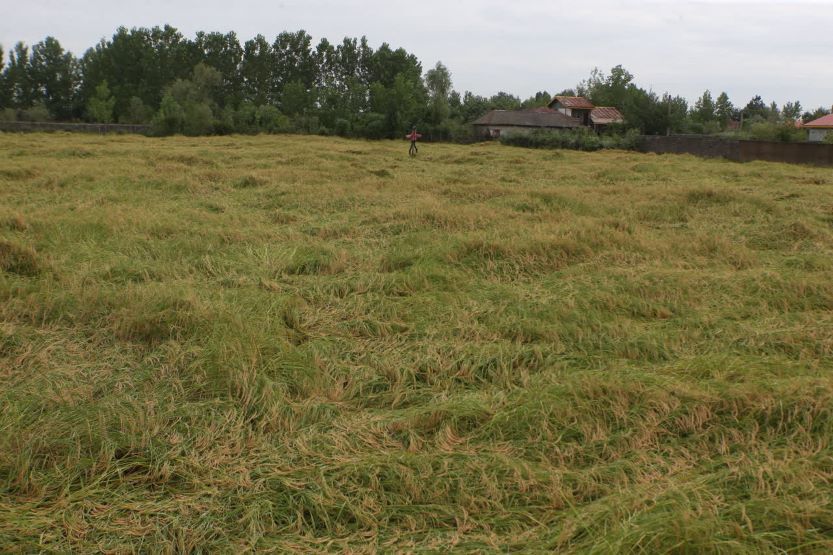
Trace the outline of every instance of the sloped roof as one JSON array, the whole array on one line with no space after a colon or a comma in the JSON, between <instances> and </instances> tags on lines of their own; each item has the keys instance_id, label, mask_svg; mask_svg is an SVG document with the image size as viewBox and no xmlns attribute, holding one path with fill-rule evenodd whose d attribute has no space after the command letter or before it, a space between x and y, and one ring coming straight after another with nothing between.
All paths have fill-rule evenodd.
<instances>
[{"instance_id":1,"label":"sloped roof","mask_svg":"<svg viewBox=\"0 0 833 555\"><path fill-rule=\"evenodd\" d=\"M829 129L833 128L833 114L827 115L820 118L804 124L803 125L804 128L816 128Z\"/></svg>"},{"instance_id":2,"label":"sloped roof","mask_svg":"<svg viewBox=\"0 0 833 555\"><path fill-rule=\"evenodd\" d=\"M624 117L615 107L596 107L591 111L590 118L592 123L599 125L603 125L615 123L620 123L624 122Z\"/></svg>"},{"instance_id":3,"label":"sloped roof","mask_svg":"<svg viewBox=\"0 0 833 555\"><path fill-rule=\"evenodd\" d=\"M555 96L550 104L551 107L556 102L560 102L564 107L574 109L588 109L592 110L594 106L590 101L583 97L573 96Z\"/></svg>"},{"instance_id":4,"label":"sloped roof","mask_svg":"<svg viewBox=\"0 0 833 555\"><path fill-rule=\"evenodd\" d=\"M508 126L550 128L574 128L582 126L581 122L577 119L548 108L539 108L531 110L492 110L472 123L476 126Z\"/></svg>"}]
</instances>

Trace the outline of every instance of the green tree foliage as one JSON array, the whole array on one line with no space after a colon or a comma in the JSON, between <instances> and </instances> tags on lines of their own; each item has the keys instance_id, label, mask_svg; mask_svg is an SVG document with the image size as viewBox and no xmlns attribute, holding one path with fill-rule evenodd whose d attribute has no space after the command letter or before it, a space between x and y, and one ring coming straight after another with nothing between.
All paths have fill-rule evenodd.
<instances>
[{"instance_id":1,"label":"green tree foliage","mask_svg":"<svg viewBox=\"0 0 833 555\"><path fill-rule=\"evenodd\" d=\"M808 111L803 114L802 117L803 122L809 122L820 118L830 114L832 110L822 107L820 107L812 112Z\"/></svg>"},{"instance_id":2,"label":"green tree foliage","mask_svg":"<svg viewBox=\"0 0 833 555\"><path fill-rule=\"evenodd\" d=\"M589 78L577 86L578 94L586 97L597 106L611 106L621 109L629 103L635 101L634 97L638 95L638 88L632 83L633 75L621 66L617 64L606 77L597 67L592 71Z\"/></svg>"},{"instance_id":3,"label":"green tree foliage","mask_svg":"<svg viewBox=\"0 0 833 555\"><path fill-rule=\"evenodd\" d=\"M133 98L137 97L146 105L155 110L159 107L165 88L178 79L186 79L200 58L193 42L186 39L172 26L129 29L120 27L110 40L103 40L84 54L80 63L83 83L80 89L80 95L84 103L95 94L94 87L102 81L106 80L116 101L114 109L114 118L121 120L128 112Z\"/></svg>"},{"instance_id":4,"label":"green tree foliage","mask_svg":"<svg viewBox=\"0 0 833 555\"><path fill-rule=\"evenodd\" d=\"M92 121L102 123L109 123L113 121L113 109L115 104L115 100L112 96L106 80L100 83L96 88L95 95L89 101L87 105L87 115Z\"/></svg>"},{"instance_id":5,"label":"green tree foliage","mask_svg":"<svg viewBox=\"0 0 833 555\"><path fill-rule=\"evenodd\" d=\"M768 121L758 121L749 125L749 134L750 138L763 141L786 142L801 142L806 140L806 131L796 128L792 121L782 121L778 122Z\"/></svg>"},{"instance_id":6,"label":"green tree foliage","mask_svg":"<svg viewBox=\"0 0 833 555\"><path fill-rule=\"evenodd\" d=\"M732 119L734 114L735 109L729 98L728 94L725 92L721 92L715 104L715 116L722 128L725 128Z\"/></svg>"},{"instance_id":7,"label":"green tree foliage","mask_svg":"<svg viewBox=\"0 0 833 555\"><path fill-rule=\"evenodd\" d=\"M6 76L5 65L5 54L2 45L0 45L0 112L10 108L11 101L11 97L8 80Z\"/></svg>"},{"instance_id":8,"label":"green tree foliage","mask_svg":"<svg viewBox=\"0 0 833 555\"><path fill-rule=\"evenodd\" d=\"M365 37L360 40L345 38L341 44L334 46L324 39L319 43L315 53L319 68L317 80L318 113L322 123L342 135L349 134L368 111L370 65L373 55Z\"/></svg>"},{"instance_id":9,"label":"green tree foliage","mask_svg":"<svg viewBox=\"0 0 833 555\"><path fill-rule=\"evenodd\" d=\"M222 76L219 71L202 63L195 65L190 79L178 79L168 88L159 111L154 121L154 126L158 133L166 134L173 133L182 133L188 135L201 135L213 132L216 121L215 115L218 111L218 105L216 101L221 92L223 84Z\"/></svg>"},{"instance_id":10,"label":"green tree foliage","mask_svg":"<svg viewBox=\"0 0 833 555\"><path fill-rule=\"evenodd\" d=\"M153 120L153 125L154 129L157 133L167 135L181 133L183 132L186 114L183 108L175 99L172 94L169 92L163 97L160 108Z\"/></svg>"},{"instance_id":11,"label":"green tree foliage","mask_svg":"<svg viewBox=\"0 0 833 555\"><path fill-rule=\"evenodd\" d=\"M37 122L46 122L52 119L50 112L46 106L40 100L28 108L24 109L18 110L17 115L18 120L22 121Z\"/></svg>"},{"instance_id":12,"label":"green tree foliage","mask_svg":"<svg viewBox=\"0 0 833 555\"><path fill-rule=\"evenodd\" d=\"M767 118L769 121L776 122L781 119L781 113L777 103L773 101L770 105L767 112Z\"/></svg>"},{"instance_id":13,"label":"green tree foliage","mask_svg":"<svg viewBox=\"0 0 833 555\"><path fill-rule=\"evenodd\" d=\"M576 94L588 97L595 106L608 106L615 107L621 111L625 119L626 128L636 129L649 134L662 134L668 132L670 121L668 114L669 107L653 91L647 91L639 87L633 82L634 76L619 64L610 70L610 74L606 75L597 68L592 71L590 77L576 86Z\"/></svg>"},{"instance_id":14,"label":"green tree foliage","mask_svg":"<svg viewBox=\"0 0 833 555\"><path fill-rule=\"evenodd\" d=\"M709 90L706 90L701 97L696 100L691 112L691 117L693 121L703 124L717 120L716 105Z\"/></svg>"},{"instance_id":15,"label":"green tree foliage","mask_svg":"<svg viewBox=\"0 0 833 555\"><path fill-rule=\"evenodd\" d=\"M422 82L422 68L418 59L401 48L393 51L387 43L383 43L379 49L371 56L368 69L369 73L368 78L369 83L379 82L386 87L392 87L397 77L401 74L406 82L413 83Z\"/></svg>"},{"instance_id":16,"label":"green tree foliage","mask_svg":"<svg viewBox=\"0 0 833 555\"><path fill-rule=\"evenodd\" d=\"M769 110L759 94L751 99L743 109L743 114L747 121L753 121L756 119L763 120L767 119Z\"/></svg>"},{"instance_id":17,"label":"green tree foliage","mask_svg":"<svg viewBox=\"0 0 833 555\"><path fill-rule=\"evenodd\" d=\"M216 70L220 78L217 90L218 94L215 99L220 106L230 105L236 106L242 101L244 94L244 87L241 69L244 52L234 32L224 34L216 32L208 33L199 32L196 37L195 46L200 58L201 63Z\"/></svg>"},{"instance_id":18,"label":"green tree foliage","mask_svg":"<svg viewBox=\"0 0 833 555\"><path fill-rule=\"evenodd\" d=\"M148 30L140 30L139 32L145 35L154 55L148 56L147 62L156 61L157 67L145 67L154 80L149 87L152 91L155 87L163 88L174 80L188 75L194 66L201 61L211 62L202 58L195 42L186 38L176 29L168 25L162 27L154 27Z\"/></svg>"},{"instance_id":19,"label":"green tree foliage","mask_svg":"<svg viewBox=\"0 0 833 555\"><path fill-rule=\"evenodd\" d=\"M102 41L94 48L87 51L82 58L81 66L85 84L82 88L82 96L87 99L95 94L94 88L97 83L106 80L116 101L114 110L117 118L125 111L130 98L137 96L150 105L159 106L164 87L172 81L163 82L159 52L153 48L149 29L136 29L130 30L120 27L109 41Z\"/></svg>"},{"instance_id":20,"label":"green tree foliage","mask_svg":"<svg viewBox=\"0 0 833 555\"><path fill-rule=\"evenodd\" d=\"M490 109L513 110L521 108L521 101L518 97L504 91L500 91L489 99L489 103Z\"/></svg>"},{"instance_id":21,"label":"green tree foliage","mask_svg":"<svg viewBox=\"0 0 833 555\"><path fill-rule=\"evenodd\" d=\"M34 80L28 47L23 42L18 42L9 54L9 65L4 71L10 106L17 109L26 109L32 107L38 99L37 88Z\"/></svg>"},{"instance_id":22,"label":"green tree foliage","mask_svg":"<svg viewBox=\"0 0 833 555\"><path fill-rule=\"evenodd\" d=\"M78 64L73 55L63 49L58 41L52 37L48 37L32 47L31 51L22 43L18 43L10 54L9 65L3 73L3 87L4 104L20 110L28 110L36 106L45 106L49 118L68 120L77 116L76 94L79 81ZM29 114L41 114L36 111Z\"/></svg>"},{"instance_id":23,"label":"green tree foliage","mask_svg":"<svg viewBox=\"0 0 833 555\"><path fill-rule=\"evenodd\" d=\"M393 83L389 86L385 86L382 82L376 81L370 86L370 104L372 112L383 117L385 131L381 136L393 137L424 120L426 93L420 76L414 82L412 74L400 73L394 77Z\"/></svg>"},{"instance_id":24,"label":"green tree foliage","mask_svg":"<svg viewBox=\"0 0 833 555\"><path fill-rule=\"evenodd\" d=\"M209 105L205 103L188 103L184 108L185 114L185 118L183 126L183 133L186 135L196 136L210 134L214 130L215 124L215 120L214 113Z\"/></svg>"},{"instance_id":25,"label":"green tree foliage","mask_svg":"<svg viewBox=\"0 0 833 555\"><path fill-rule=\"evenodd\" d=\"M316 102L315 91L306 86L302 81L297 80L287 83L284 87L282 95L281 106L283 113L289 116L300 116L307 115L312 109Z\"/></svg>"},{"instance_id":26,"label":"green tree foliage","mask_svg":"<svg viewBox=\"0 0 833 555\"><path fill-rule=\"evenodd\" d=\"M664 127L667 134L684 132L686 130L688 111L688 103L686 99L680 96L675 96L668 93L663 95L661 103L657 110L655 127L660 130Z\"/></svg>"},{"instance_id":27,"label":"green tree foliage","mask_svg":"<svg viewBox=\"0 0 833 555\"><path fill-rule=\"evenodd\" d=\"M793 101L795 102L788 101L784 105L781 111L781 114L784 119L792 120L796 120L800 118L802 111L802 107L800 101Z\"/></svg>"},{"instance_id":28,"label":"green tree foliage","mask_svg":"<svg viewBox=\"0 0 833 555\"><path fill-rule=\"evenodd\" d=\"M666 119L668 108L654 92L645 90L630 84L627 89L627 94L622 95L624 99L620 109L625 119L625 126L629 129L635 129L647 134L663 134L667 132L670 119ZM672 111L674 107L672 103Z\"/></svg>"},{"instance_id":29,"label":"green tree foliage","mask_svg":"<svg viewBox=\"0 0 833 555\"><path fill-rule=\"evenodd\" d=\"M275 63L274 56L271 45L261 34L246 42L243 48L243 54L240 71L242 82L243 97L257 106L276 102L277 99L273 96L273 67Z\"/></svg>"},{"instance_id":30,"label":"green tree foliage","mask_svg":"<svg viewBox=\"0 0 833 555\"><path fill-rule=\"evenodd\" d=\"M97 121L152 122L159 133L302 132L371 137L399 137L415 124L428 139L457 139L470 135L470 123L490 110L533 109L549 105L552 96L545 90L523 100L505 91L489 96L453 90L450 70L440 62L423 74L422 64L413 54L385 43L374 51L365 38L345 38L338 44L322 38L314 47L311 36L304 31L279 33L271 43L261 34L241 44L235 33L199 32L191 40L168 25L161 27L118 28L111 38L102 40L77 60L51 36L30 48L20 42L9 52L7 65L0 50L0 107L5 118L74 120L83 116ZM658 95L637 85L633 74L618 64L606 74L597 68L575 88L564 89L560 94L585 96L598 106L616 106L625 116L625 128L649 134L688 132L718 132L742 113L749 127L762 121L777 124L797 117L802 109L799 102L788 102L781 111L774 103L768 107L758 95L741 110L736 110L724 92L715 101L708 90L690 108L682 96ZM822 116L828 111L804 112L804 120Z\"/></svg>"},{"instance_id":31,"label":"green tree foliage","mask_svg":"<svg viewBox=\"0 0 833 555\"><path fill-rule=\"evenodd\" d=\"M511 134L500 139L502 143L514 146L521 146L531 148L545 148L593 151L604 149L634 149L637 143L638 133L633 130L621 135L599 135L587 127L574 130L566 131L554 131L538 130L528 134Z\"/></svg>"},{"instance_id":32,"label":"green tree foliage","mask_svg":"<svg viewBox=\"0 0 833 555\"><path fill-rule=\"evenodd\" d=\"M367 51L362 53L362 67L359 72L359 78L368 83L368 110L356 123L356 127L369 137L397 137L412 126L424 123L428 112L429 96L422 77L422 67L417 58L403 49L392 50L385 42L377 52L371 54Z\"/></svg>"},{"instance_id":33,"label":"green tree foliage","mask_svg":"<svg viewBox=\"0 0 833 555\"><path fill-rule=\"evenodd\" d=\"M256 113L256 119L258 130L270 133L275 133L289 130L289 121L287 117L282 114L276 107L269 105L264 105L257 108Z\"/></svg>"},{"instance_id":34,"label":"green tree foliage","mask_svg":"<svg viewBox=\"0 0 833 555\"><path fill-rule=\"evenodd\" d=\"M431 124L439 125L448 119L450 112L449 96L452 89L452 82L451 75L446 66L441 62L437 62L436 66L432 69L426 72L425 81L430 103L429 108L428 119Z\"/></svg>"},{"instance_id":35,"label":"green tree foliage","mask_svg":"<svg viewBox=\"0 0 833 555\"><path fill-rule=\"evenodd\" d=\"M129 100L126 112L123 113L119 120L121 123L134 124L145 124L150 122L153 117L153 110L144 103L141 98L134 96Z\"/></svg>"},{"instance_id":36,"label":"green tree foliage","mask_svg":"<svg viewBox=\"0 0 833 555\"><path fill-rule=\"evenodd\" d=\"M455 106L455 114L461 121L473 121L480 117L490 109L489 100L482 96L477 95L466 90L458 107Z\"/></svg>"},{"instance_id":37,"label":"green tree foliage","mask_svg":"<svg viewBox=\"0 0 833 555\"><path fill-rule=\"evenodd\" d=\"M302 30L295 33L285 32L279 34L272 45L273 59L272 98L279 102L283 100L284 88L290 83L301 83L306 90L310 91L315 84L316 70L316 61L312 49L312 40L309 34Z\"/></svg>"},{"instance_id":38,"label":"green tree foliage","mask_svg":"<svg viewBox=\"0 0 833 555\"><path fill-rule=\"evenodd\" d=\"M530 109L548 106L552 100L553 96L546 91L539 91L534 95L522 102L522 108L526 109ZM572 95L564 95L567 96L574 96Z\"/></svg>"},{"instance_id":39,"label":"green tree foliage","mask_svg":"<svg viewBox=\"0 0 833 555\"><path fill-rule=\"evenodd\" d=\"M194 67L191 79L193 86L192 92L195 101L203 102L210 105L216 105L220 103L224 92L224 80L221 72L213 67L201 62Z\"/></svg>"}]
</instances>

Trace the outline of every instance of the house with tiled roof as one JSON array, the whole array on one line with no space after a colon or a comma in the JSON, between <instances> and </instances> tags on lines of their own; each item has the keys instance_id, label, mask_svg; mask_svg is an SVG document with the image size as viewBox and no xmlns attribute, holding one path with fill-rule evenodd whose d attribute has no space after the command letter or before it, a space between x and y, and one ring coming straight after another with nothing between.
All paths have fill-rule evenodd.
<instances>
[{"instance_id":1,"label":"house with tiled roof","mask_svg":"<svg viewBox=\"0 0 833 555\"><path fill-rule=\"evenodd\" d=\"M811 142L824 142L829 135L833 134L833 114L831 114L803 124L802 127L808 130L808 140Z\"/></svg>"},{"instance_id":2,"label":"house with tiled roof","mask_svg":"<svg viewBox=\"0 0 833 555\"><path fill-rule=\"evenodd\" d=\"M624 123L623 115L614 107L597 107L584 97L566 96L554 96L549 106L532 109L514 110L492 110L472 123L477 135L483 138L496 138L529 133L536 130L566 130L587 127L600 131L612 124Z\"/></svg>"},{"instance_id":3,"label":"house with tiled roof","mask_svg":"<svg viewBox=\"0 0 833 555\"><path fill-rule=\"evenodd\" d=\"M592 103L584 97L572 96L566 96L556 95L549 104L549 108L568 116L577 118L587 127L590 123L590 114L594 107Z\"/></svg>"},{"instance_id":4,"label":"house with tiled roof","mask_svg":"<svg viewBox=\"0 0 833 555\"><path fill-rule=\"evenodd\" d=\"M525 134L537 130L562 130L582 127L582 122L575 118L549 108L537 108L525 110L493 110L487 113L472 123L478 136L485 138L497 138L520 134Z\"/></svg>"},{"instance_id":5,"label":"house with tiled roof","mask_svg":"<svg viewBox=\"0 0 833 555\"><path fill-rule=\"evenodd\" d=\"M596 107L588 99L578 96L570 96L556 95L549 104L549 108L571 117L578 119L585 126L592 127L598 131L602 130L609 125L624 123L624 119L621 113L615 107Z\"/></svg>"},{"instance_id":6,"label":"house with tiled roof","mask_svg":"<svg viewBox=\"0 0 833 555\"><path fill-rule=\"evenodd\" d=\"M624 117L615 107L595 107L590 114L590 122L595 130L599 131L612 124L620 124L624 123Z\"/></svg>"}]
</instances>

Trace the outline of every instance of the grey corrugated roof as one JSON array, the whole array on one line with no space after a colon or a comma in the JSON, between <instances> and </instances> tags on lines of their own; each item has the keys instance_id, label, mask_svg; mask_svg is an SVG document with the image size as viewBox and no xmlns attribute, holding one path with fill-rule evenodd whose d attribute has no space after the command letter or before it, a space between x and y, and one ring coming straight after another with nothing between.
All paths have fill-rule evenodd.
<instances>
[{"instance_id":1,"label":"grey corrugated roof","mask_svg":"<svg viewBox=\"0 0 833 555\"><path fill-rule=\"evenodd\" d=\"M492 110L472 123L477 126L510 126L544 128L572 128L581 127L582 123L577 119L553 110L540 108L532 110L516 110L512 111L502 110Z\"/></svg>"}]
</instances>

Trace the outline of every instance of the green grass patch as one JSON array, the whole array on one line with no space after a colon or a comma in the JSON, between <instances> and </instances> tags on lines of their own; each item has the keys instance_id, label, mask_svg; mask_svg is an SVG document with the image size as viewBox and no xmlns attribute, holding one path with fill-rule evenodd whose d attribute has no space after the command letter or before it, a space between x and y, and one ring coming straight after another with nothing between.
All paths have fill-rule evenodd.
<instances>
[{"instance_id":1,"label":"green grass patch","mask_svg":"<svg viewBox=\"0 0 833 555\"><path fill-rule=\"evenodd\" d=\"M42 269L42 265L35 251L30 247L24 247L12 242L0 240L0 270L11 273L29 277L34 276L40 273Z\"/></svg>"},{"instance_id":2,"label":"green grass patch","mask_svg":"<svg viewBox=\"0 0 833 555\"><path fill-rule=\"evenodd\" d=\"M294 136L167 138L0 134L0 198L0 552L127 552L822 553L833 552L833 281L833 192L828 169L762 163L749 164L608 150L599 152L532 150L499 145L426 145L410 160L405 143Z\"/></svg>"}]
</instances>

